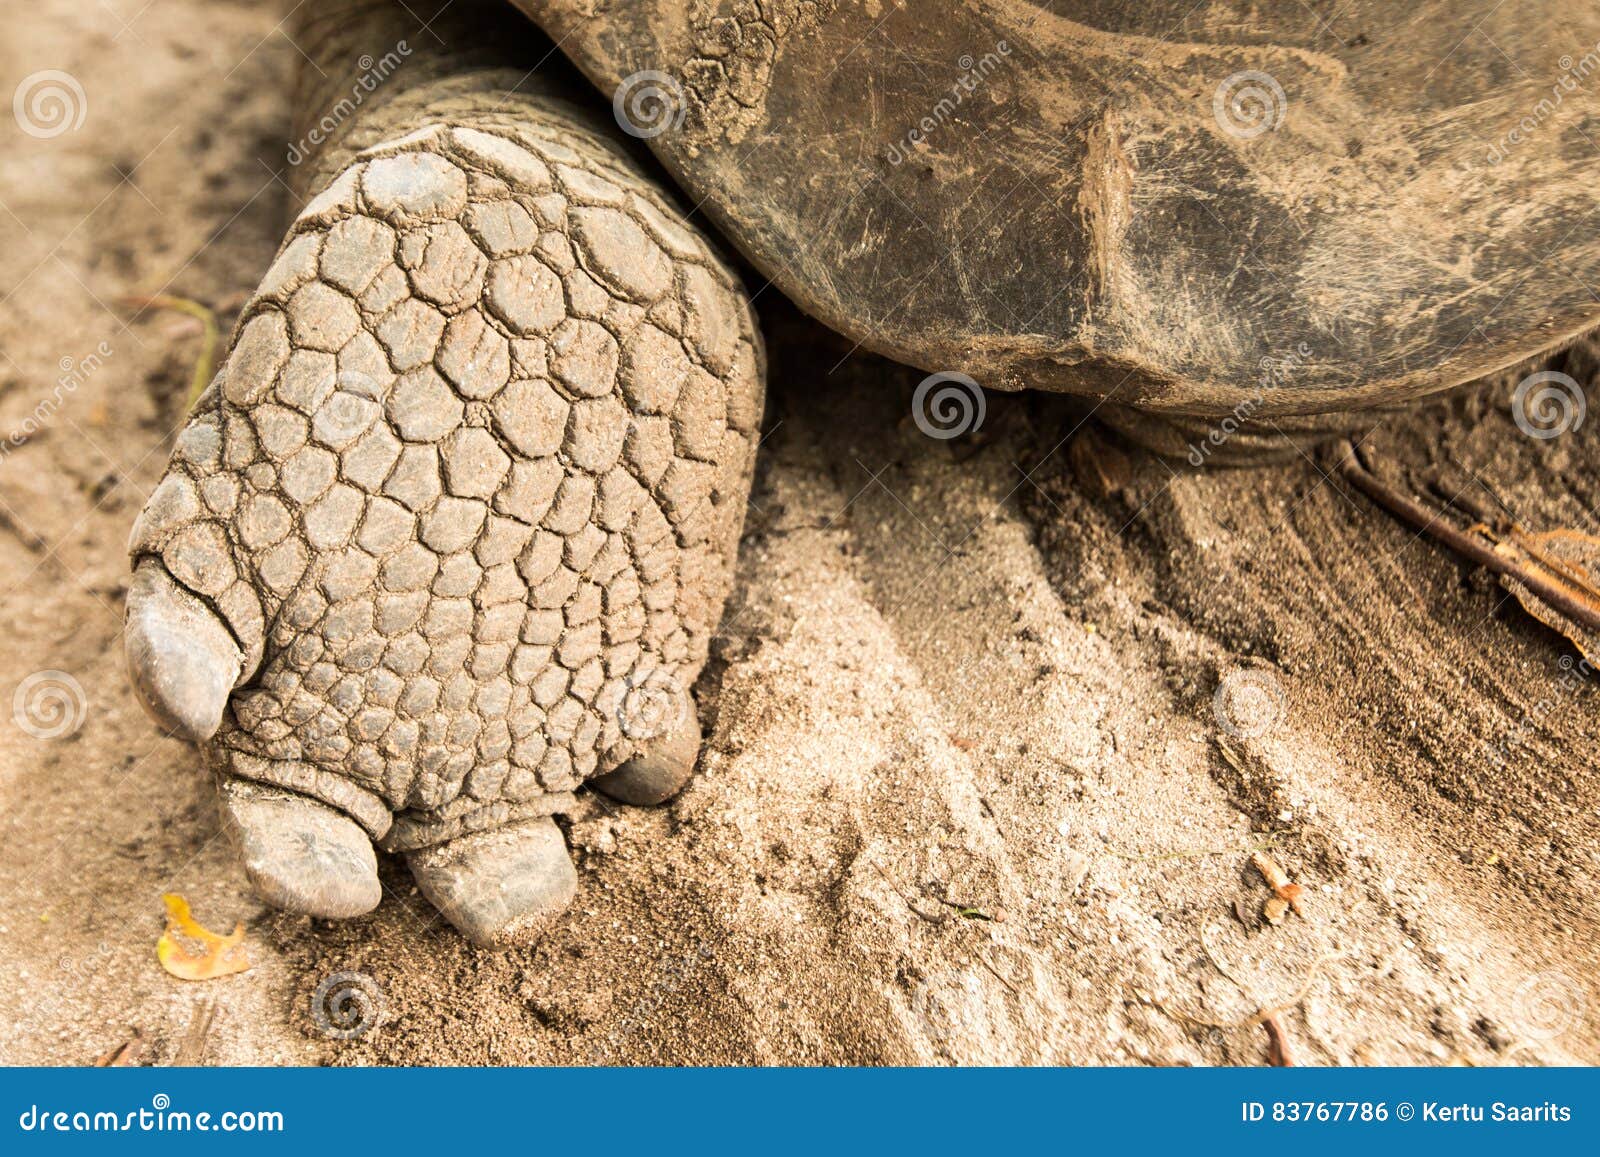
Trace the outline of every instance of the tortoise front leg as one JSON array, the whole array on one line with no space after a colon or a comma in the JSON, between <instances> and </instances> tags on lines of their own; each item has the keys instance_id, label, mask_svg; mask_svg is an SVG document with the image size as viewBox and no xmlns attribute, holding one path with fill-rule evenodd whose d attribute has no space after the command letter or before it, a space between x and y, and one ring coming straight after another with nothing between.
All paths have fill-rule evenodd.
<instances>
[{"instance_id":1,"label":"tortoise front leg","mask_svg":"<svg viewBox=\"0 0 1600 1157\"><path fill-rule=\"evenodd\" d=\"M493 945L533 933L572 898L576 878L553 820L587 778L628 802L660 802L688 779L701 738L690 694L728 591L757 443L763 376L759 338L736 278L615 140L519 70L489 68L480 10L458 2L435 30L452 46L423 55L427 34L409 39L410 58L299 171L310 197L242 318L231 354L180 437L170 469L135 528L126 650L135 685L158 722L205 745L222 780L225 815L262 897L290 910L342 917L370 909L379 897L370 841L407 855L422 891L473 940ZM327 76L403 41L408 15L397 3L320 10L299 38ZM298 123L313 123L332 82L303 85Z\"/></svg>"}]
</instances>

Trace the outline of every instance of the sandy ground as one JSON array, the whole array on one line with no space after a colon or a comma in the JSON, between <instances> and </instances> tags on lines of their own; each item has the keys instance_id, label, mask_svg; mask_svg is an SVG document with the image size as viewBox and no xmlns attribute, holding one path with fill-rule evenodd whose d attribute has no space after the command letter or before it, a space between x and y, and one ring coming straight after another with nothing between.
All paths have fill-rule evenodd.
<instances>
[{"instance_id":1,"label":"sandy ground","mask_svg":"<svg viewBox=\"0 0 1600 1157\"><path fill-rule=\"evenodd\" d=\"M1600 702L1570 643L1525 614L1503 588L1331 480L1310 457L1249 471L1178 469L1129 448L1060 398L991 396L982 435L947 444L923 437L908 418L915 373L856 354L763 294L775 379L736 595L698 693L709 732L700 777L669 809L631 810L589 796L571 831L583 889L572 911L536 949L499 956L473 950L431 914L399 864L384 865L389 897L372 917L338 926L272 914L252 898L224 840L194 751L155 735L123 684L119 636L128 528L166 461L200 335L186 320L119 307L122 295L167 292L234 309L267 265L291 203L280 170L293 54L268 3L43 0L6 16L0 62L6 92L41 68L68 70L86 90L84 124L49 140L0 126L0 529L0 700L65 687L67 715L0 713L0 1060L81 1064L138 1034L144 1063L917 1063L1264 1064L1271 1010L1297 1063L1591 1063L1600 1058L1600 783L1594 766ZM1598 530L1600 422L1547 443L1518 436L1502 388L1387 420L1369 445L1399 468L1443 474L1509 505L1527 526ZM213 928L244 922L254 967L227 979L187 984L161 971L155 953L165 891L181 892ZM318 984L351 972L382 1002L377 1025L350 1041L328 1037L313 1014ZM1251 851L1264 848L1305 888L1304 914L1270 925ZM200 1042L189 1026L212 1003L215 1021Z\"/></svg>"}]
</instances>

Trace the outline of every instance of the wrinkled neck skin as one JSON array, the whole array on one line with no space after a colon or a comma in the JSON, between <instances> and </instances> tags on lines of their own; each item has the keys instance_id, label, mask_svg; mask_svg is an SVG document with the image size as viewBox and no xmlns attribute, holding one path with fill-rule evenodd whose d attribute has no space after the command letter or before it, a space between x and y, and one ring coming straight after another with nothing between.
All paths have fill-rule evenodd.
<instances>
[{"instance_id":1,"label":"wrinkled neck skin","mask_svg":"<svg viewBox=\"0 0 1600 1157\"><path fill-rule=\"evenodd\" d=\"M1175 463L1186 462L1193 467L1247 467L1291 459L1303 453L1309 455L1325 444L1340 438L1357 438L1383 420L1388 411L1346 411L1263 420L1243 405L1232 412L1209 417L1159 413L1106 402L1095 409L1094 416L1130 442Z\"/></svg>"},{"instance_id":2,"label":"wrinkled neck skin","mask_svg":"<svg viewBox=\"0 0 1600 1157\"><path fill-rule=\"evenodd\" d=\"M471 94L512 93L561 103L563 113L590 116L590 88L538 28L501 0L410 0L404 7L387 0L330 0L301 8L291 34L303 57L295 81L292 137L287 153L289 184L299 199L314 195L363 148L404 134L436 119L441 102Z\"/></svg>"},{"instance_id":3,"label":"wrinkled neck skin","mask_svg":"<svg viewBox=\"0 0 1600 1157\"><path fill-rule=\"evenodd\" d=\"M1265 417L1248 400L1231 411L1205 415L1174 414L1144 410L1107 401L1097 405L1093 415L1132 443L1176 463L1185 462L1194 467L1253 466L1314 454L1329 443L1350 439L1357 441L1395 412L1471 391L1488 390L1509 394L1528 374L1551 369L1571 375L1585 390L1600 377L1600 330L1595 330L1536 357L1524 360L1501 372L1422 399L1409 399L1390 407L1371 407L1287 416Z\"/></svg>"}]
</instances>

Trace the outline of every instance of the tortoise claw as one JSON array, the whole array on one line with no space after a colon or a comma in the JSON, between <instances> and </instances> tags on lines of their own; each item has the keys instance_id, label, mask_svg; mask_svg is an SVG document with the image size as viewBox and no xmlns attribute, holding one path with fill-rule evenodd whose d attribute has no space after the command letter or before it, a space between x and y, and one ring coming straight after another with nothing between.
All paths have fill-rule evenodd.
<instances>
[{"instance_id":1,"label":"tortoise claw","mask_svg":"<svg viewBox=\"0 0 1600 1157\"><path fill-rule=\"evenodd\" d=\"M619 802L640 806L652 806L662 804L680 792L692 776L700 750L701 732L693 700L685 691L678 690L676 708L671 712L670 721L659 733L646 740L640 752L614 770L590 781L591 786Z\"/></svg>"},{"instance_id":2,"label":"tortoise claw","mask_svg":"<svg viewBox=\"0 0 1600 1157\"><path fill-rule=\"evenodd\" d=\"M541 817L514 826L462 836L440 845L409 853L407 859L420 890L458 930L480 947L499 948L534 939L572 901L577 889L577 874L568 855L563 834L551 818Z\"/></svg>"},{"instance_id":3,"label":"tortoise claw","mask_svg":"<svg viewBox=\"0 0 1600 1157\"><path fill-rule=\"evenodd\" d=\"M349 817L307 797L234 778L222 780L219 790L224 825L240 852L253 887L264 902L283 910L332 919L351 918L373 910L382 898L375 855L368 834Z\"/></svg>"},{"instance_id":4,"label":"tortoise claw","mask_svg":"<svg viewBox=\"0 0 1600 1157\"><path fill-rule=\"evenodd\" d=\"M138 564L127 600L124 649L132 685L144 709L163 729L192 742L204 742L218 731L230 694L242 670L243 658L231 632L209 606L174 581L159 561L147 558Z\"/></svg>"}]
</instances>

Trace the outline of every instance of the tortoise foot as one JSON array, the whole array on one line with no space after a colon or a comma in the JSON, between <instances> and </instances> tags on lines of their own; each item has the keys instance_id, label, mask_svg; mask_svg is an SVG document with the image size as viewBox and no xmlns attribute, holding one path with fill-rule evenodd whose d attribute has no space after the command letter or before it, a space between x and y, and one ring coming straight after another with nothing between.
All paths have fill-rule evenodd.
<instances>
[{"instance_id":1,"label":"tortoise foot","mask_svg":"<svg viewBox=\"0 0 1600 1157\"><path fill-rule=\"evenodd\" d=\"M559 827L550 818L540 818L498 830L476 833L408 854L408 864L421 891L460 932L481 947L498 949L533 940L568 906L576 894L577 877Z\"/></svg>"},{"instance_id":2,"label":"tortoise foot","mask_svg":"<svg viewBox=\"0 0 1600 1157\"><path fill-rule=\"evenodd\" d=\"M283 910L332 919L357 917L374 909L382 898L375 855L368 834L355 822L336 810L296 793L226 777L219 787L223 825L239 850L253 888L264 902Z\"/></svg>"},{"instance_id":3,"label":"tortoise foot","mask_svg":"<svg viewBox=\"0 0 1600 1157\"><path fill-rule=\"evenodd\" d=\"M759 434L765 366L753 313L733 272L611 134L558 103L514 91L517 75L478 74L419 85L391 103L364 109L355 145L317 155L318 181L240 322L232 350L177 438L170 467L133 528L127 652L138 695L163 729L204 744L224 783L224 810L258 891L275 906L326 917L360 915L380 900L372 844L407 854L422 889L476 943L501 944L533 933L570 900L577 882L552 815L593 777L627 802L658 803L679 789L691 771L700 738L689 696L729 592Z\"/></svg>"},{"instance_id":4,"label":"tortoise foot","mask_svg":"<svg viewBox=\"0 0 1600 1157\"><path fill-rule=\"evenodd\" d=\"M639 752L614 770L590 781L593 787L619 802L640 806L653 806L667 802L686 786L693 773L700 749L701 731L692 697L685 690L674 688L661 696L652 706L656 708L647 719L636 718L624 725L641 743Z\"/></svg>"}]
</instances>

